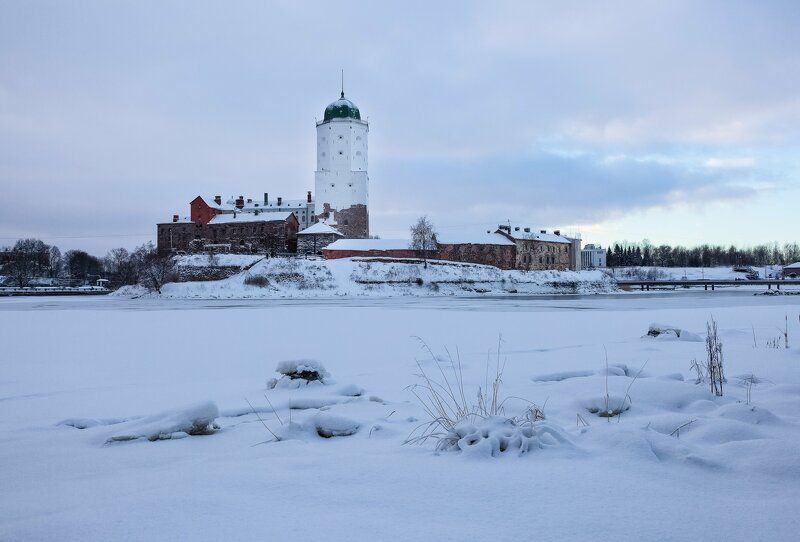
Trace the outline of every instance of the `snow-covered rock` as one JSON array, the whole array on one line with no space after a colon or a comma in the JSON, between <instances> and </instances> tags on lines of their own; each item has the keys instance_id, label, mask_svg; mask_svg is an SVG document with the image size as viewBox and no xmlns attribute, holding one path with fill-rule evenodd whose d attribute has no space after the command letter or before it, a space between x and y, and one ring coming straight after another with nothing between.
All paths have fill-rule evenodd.
<instances>
[{"instance_id":1,"label":"snow-covered rock","mask_svg":"<svg viewBox=\"0 0 800 542\"><path fill-rule=\"evenodd\" d=\"M680 328L676 326L653 323L650 325L646 336L658 339L659 340L666 340L694 342L703 342L703 338L696 334Z\"/></svg>"},{"instance_id":2,"label":"snow-covered rock","mask_svg":"<svg viewBox=\"0 0 800 542\"><path fill-rule=\"evenodd\" d=\"M213 433L216 429L214 422L219 414L217 406L213 402L207 401L179 409L167 411L161 413L114 425L114 429L106 439L107 443L145 438L151 441L184 437L188 435L203 435Z\"/></svg>"}]
</instances>

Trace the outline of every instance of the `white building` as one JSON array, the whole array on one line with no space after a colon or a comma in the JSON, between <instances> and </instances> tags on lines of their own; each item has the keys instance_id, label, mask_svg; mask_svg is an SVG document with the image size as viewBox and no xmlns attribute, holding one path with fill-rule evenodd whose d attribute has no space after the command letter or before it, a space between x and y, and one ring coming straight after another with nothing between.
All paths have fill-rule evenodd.
<instances>
[{"instance_id":1,"label":"white building","mask_svg":"<svg viewBox=\"0 0 800 542\"><path fill-rule=\"evenodd\" d=\"M581 253L581 269L605 268L607 263L606 258L606 252L600 245L588 244L584 246L584 247Z\"/></svg>"},{"instance_id":2,"label":"white building","mask_svg":"<svg viewBox=\"0 0 800 542\"><path fill-rule=\"evenodd\" d=\"M317 217L326 221L348 237L365 238L369 236L368 210L368 123L361 119L360 111L352 102L346 99L342 90L341 97L326 108L323 120L316 123L317 135L317 168L315 174L315 196Z\"/></svg>"}]
</instances>

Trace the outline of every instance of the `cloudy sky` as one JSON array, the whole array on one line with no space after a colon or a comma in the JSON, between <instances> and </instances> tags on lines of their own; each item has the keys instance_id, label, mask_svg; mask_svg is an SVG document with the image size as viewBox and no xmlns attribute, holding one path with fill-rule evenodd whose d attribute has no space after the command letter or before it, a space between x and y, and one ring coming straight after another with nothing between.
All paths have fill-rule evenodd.
<instances>
[{"instance_id":1,"label":"cloudy sky","mask_svg":"<svg viewBox=\"0 0 800 542\"><path fill-rule=\"evenodd\" d=\"M12 244L17 237L37 236L65 248L82 247L100 255L113 246L131 247L154 237L155 223L188 212L188 202L197 194L302 196L313 187L315 120L338 94L340 67L345 70L345 91L370 121L370 210L372 231L384 237L404 236L415 217L427 213L442 232L478 230L506 222L582 233L585 243L643 239L689 245L704 242L749 244L800 239L800 2L675 1L667 2L304 2L44 2L23 0L0 2L0 245Z\"/></svg>"}]
</instances>

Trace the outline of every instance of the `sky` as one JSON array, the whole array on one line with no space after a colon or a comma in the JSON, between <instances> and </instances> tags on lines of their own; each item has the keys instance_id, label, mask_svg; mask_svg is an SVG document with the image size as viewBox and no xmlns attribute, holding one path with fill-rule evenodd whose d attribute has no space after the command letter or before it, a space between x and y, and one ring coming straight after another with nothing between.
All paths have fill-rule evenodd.
<instances>
[{"instance_id":1,"label":"sky","mask_svg":"<svg viewBox=\"0 0 800 542\"><path fill-rule=\"evenodd\" d=\"M0 247L32 235L64 249L82 248L100 256L115 246L130 248L155 238L155 224L189 212L189 201L198 195L273 195L300 199L314 186L315 121L338 95L341 69L345 72L345 91L369 123L370 232L385 238L407 237L410 223L427 214L441 233L480 231L505 223L581 234L585 244L648 240L655 243L748 245L800 239L800 2L677 1L585 2L246 2L0 1Z\"/></svg>"}]
</instances>

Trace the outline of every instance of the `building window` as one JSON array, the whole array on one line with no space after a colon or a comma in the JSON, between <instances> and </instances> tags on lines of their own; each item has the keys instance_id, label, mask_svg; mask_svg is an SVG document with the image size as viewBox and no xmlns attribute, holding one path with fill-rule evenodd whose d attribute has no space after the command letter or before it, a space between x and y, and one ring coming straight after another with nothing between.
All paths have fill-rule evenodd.
<instances>
[{"instance_id":1,"label":"building window","mask_svg":"<svg viewBox=\"0 0 800 542\"><path fill-rule=\"evenodd\" d=\"M342 137L344 136L340 135L338 137L340 140L344 138Z\"/></svg>"},{"instance_id":2,"label":"building window","mask_svg":"<svg viewBox=\"0 0 800 542\"><path fill-rule=\"evenodd\" d=\"M343 155L343 151L339 150L341 151L338 151L339 156L340 155Z\"/></svg>"}]
</instances>

